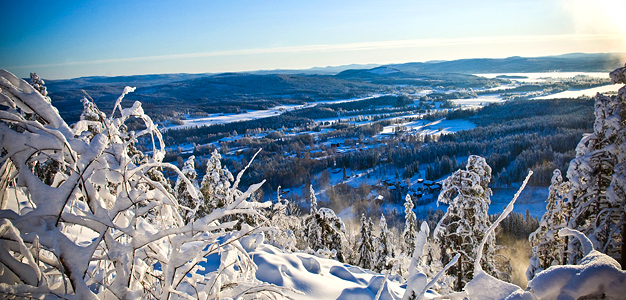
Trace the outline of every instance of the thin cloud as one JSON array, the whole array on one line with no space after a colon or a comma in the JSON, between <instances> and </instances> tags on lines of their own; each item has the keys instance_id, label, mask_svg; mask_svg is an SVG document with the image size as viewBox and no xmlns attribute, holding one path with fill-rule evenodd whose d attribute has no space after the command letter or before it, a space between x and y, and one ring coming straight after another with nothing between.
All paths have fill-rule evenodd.
<instances>
[{"instance_id":1,"label":"thin cloud","mask_svg":"<svg viewBox=\"0 0 626 300\"><path fill-rule=\"evenodd\" d=\"M110 59L59 63L22 66L15 66L9 68L38 68L72 66L116 63L171 60L227 56L255 55L261 54L300 53L309 53L320 52L324 53L377 50L385 50L409 48L435 47L476 44L493 44L535 42L574 41L622 40L624 36L617 34L566 34L562 35L505 36L485 37L456 38L444 39L422 39L356 43L300 46L234 50L197 53L165 55Z\"/></svg>"}]
</instances>

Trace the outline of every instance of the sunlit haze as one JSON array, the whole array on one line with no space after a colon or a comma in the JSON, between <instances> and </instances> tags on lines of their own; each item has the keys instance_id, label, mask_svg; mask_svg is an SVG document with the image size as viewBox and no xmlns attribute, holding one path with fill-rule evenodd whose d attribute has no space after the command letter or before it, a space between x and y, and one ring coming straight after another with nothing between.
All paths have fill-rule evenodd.
<instances>
[{"instance_id":1,"label":"sunlit haze","mask_svg":"<svg viewBox=\"0 0 626 300\"><path fill-rule=\"evenodd\" d=\"M530 0L490 1L321 1L15 1L0 1L0 22L2 29L2 42L0 46L0 67L26 78L29 72L35 72L48 79L101 75L107 76L156 73L213 73L220 72L283 69L298 69L353 64L380 64L481 57L539 56L581 52L626 52L626 24L620 14L626 11L626 2L617 0L603 1L564 0L560 1Z\"/></svg>"}]
</instances>

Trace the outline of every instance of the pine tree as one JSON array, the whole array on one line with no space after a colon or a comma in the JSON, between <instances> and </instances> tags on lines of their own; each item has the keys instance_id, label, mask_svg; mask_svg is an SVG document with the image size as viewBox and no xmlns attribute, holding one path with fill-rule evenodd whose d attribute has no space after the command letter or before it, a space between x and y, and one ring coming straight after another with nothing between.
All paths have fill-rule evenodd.
<instances>
[{"instance_id":1,"label":"pine tree","mask_svg":"<svg viewBox=\"0 0 626 300\"><path fill-rule=\"evenodd\" d=\"M374 247L372 237L372 221L368 217L367 219L363 213L360 220L359 238L356 244L357 250L357 260L356 264L361 267L367 269L371 269L373 264Z\"/></svg>"},{"instance_id":2,"label":"pine tree","mask_svg":"<svg viewBox=\"0 0 626 300\"><path fill-rule=\"evenodd\" d=\"M407 193L405 200L405 226L404 230L402 234L403 243L403 247L402 252L411 258L412 253L415 248L415 241L417 234L417 219L415 214L413 211L414 205L411 198Z\"/></svg>"},{"instance_id":3,"label":"pine tree","mask_svg":"<svg viewBox=\"0 0 626 300\"><path fill-rule=\"evenodd\" d=\"M488 207L490 203L491 190L488 186L491 175L491 169L483 157L473 155L468 158L468 162L465 170L458 170L445 180L438 201L449 205L445 215L439 222L434 232L435 238L440 242L442 263L447 265L457 253L462 254L457 265L449 270L448 274L457 276L455 287L457 291L461 290L465 284L473 278L473 270L474 260L477 254L477 248L490 224L488 217ZM483 255L483 268L490 272L494 272L495 239L492 235L488 240Z\"/></svg>"},{"instance_id":4,"label":"pine tree","mask_svg":"<svg viewBox=\"0 0 626 300\"><path fill-rule=\"evenodd\" d=\"M564 202L569 192L569 182L564 182L560 170L556 169L553 173L547 201L546 211L542 217L538 228L528 237L532 247L532 255L529 267L526 274L529 281L534 278L535 274L553 265L561 264L563 261L565 246L565 242L562 238L558 236L558 231L562 228L567 226L567 208ZM529 221L528 215L526 220Z\"/></svg>"},{"instance_id":5,"label":"pine tree","mask_svg":"<svg viewBox=\"0 0 626 300\"><path fill-rule=\"evenodd\" d=\"M626 214L624 210L626 199L626 87L621 87L616 96L607 96L599 94L595 97L595 113L594 132L582 138L576 149L576 158L570 162L567 176L572 184L568 202L572 207L572 216L568 223L569 227L583 232L593 243L595 248L621 262L623 267L626 266L626 250L622 243L626 238ZM574 263L583 256L578 241L574 239L568 244L569 262ZM611 72L610 76L613 83L626 83L626 67Z\"/></svg>"},{"instance_id":6,"label":"pine tree","mask_svg":"<svg viewBox=\"0 0 626 300\"><path fill-rule=\"evenodd\" d=\"M380 224L379 222L380 231L378 236L375 240L375 250L374 254L372 270L376 272L382 272L386 270L390 271L394 268L395 248L393 242L393 235L391 231L389 231L386 220L383 214L381 214Z\"/></svg>"}]
</instances>

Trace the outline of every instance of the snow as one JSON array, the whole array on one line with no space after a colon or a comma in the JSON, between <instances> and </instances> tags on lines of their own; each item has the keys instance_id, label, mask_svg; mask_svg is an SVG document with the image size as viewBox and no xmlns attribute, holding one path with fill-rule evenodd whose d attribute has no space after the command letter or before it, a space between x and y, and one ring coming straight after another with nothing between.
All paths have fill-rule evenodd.
<instances>
[{"instance_id":1,"label":"snow","mask_svg":"<svg viewBox=\"0 0 626 300\"><path fill-rule=\"evenodd\" d=\"M400 124L385 126L380 134L385 135L394 134L394 129L400 126L406 128L406 131L410 131L413 133L422 135L447 134L469 129L476 128L475 124L467 120L457 119L451 120L442 119L434 121L421 120Z\"/></svg>"},{"instance_id":2,"label":"snow","mask_svg":"<svg viewBox=\"0 0 626 300\"><path fill-rule=\"evenodd\" d=\"M258 267L257 279L283 287L292 288L285 294L297 300L314 299L374 299L382 284L384 279L383 275L357 267L341 263L335 260L321 258L302 253L284 253L272 246L263 243L250 253ZM404 291L399 282L387 280L386 284L380 299L400 299Z\"/></svg>"},{"instance_id":3,"label":"snow","mask_svg":"<svg viewBox=\"0 0 626 300\"><path fill-rule=\"evenodd\" d=\"M570 90L561 92L554 94L543 96L532 98L535 99L540 99L538 100L546 99L569 98L576 98L582 96L594 96L598 93L616 92L620 86L612 84L606 85L587 89L577 90Z\"/></svg>"},{"instance_id":4,"label":"snow","mask_svg":"<svg viewBox=\"0 0 626 300\"><path fill-rule=\"evenodd\" d=\"M585 255L579 265L563 265L551 267L537 274L535 278L529 282L527 291L514 294L506 299L578 299L582 297L589 299L622 299L626 292L626 271L621 270L620 264L612 258L593 249L591 241L580 232L565 227L559 232L559 236L574 236L579 239L585 250ZM594 296L589 298L590 294Z\"/></svg>"},{"instance_id":5,"label":"snow","mask_svg":"<svg viewBox=\"0 0 626 300\"><path fill-rule=\"evenodd\" d=\"M470 299L492 300L501 299L505 299L509 295L521 289L516 285L499 280L481 270L475 276L465 287L464 289Z\"/></svg>"},{"instance_id":6,"label":"snow","mask_svg":"<svg viewBox=\"0 0 626 300\"><path fill-rule=\"evenodd\" d=\"M457 105L464 107L472 107L483 106L489 103L499 103L504 102L500 95L496 94L489 94L487 95L482 95L475 98L463 99L451 99L450 101Z\"/></svg>"}]
</instances>

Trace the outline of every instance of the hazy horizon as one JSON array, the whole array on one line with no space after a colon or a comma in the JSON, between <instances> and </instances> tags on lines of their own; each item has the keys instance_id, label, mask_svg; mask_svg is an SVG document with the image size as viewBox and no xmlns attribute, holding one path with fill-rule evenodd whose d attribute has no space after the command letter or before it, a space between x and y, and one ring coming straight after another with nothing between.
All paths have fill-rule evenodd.
<instances>
[{"instance_id":1,"label":"hazy horizon","mask_svg":"<svg viewBox=\"0 0 626 300\"><path fill-rule=\"evenodd\" d=\"M163 75L184 74L188 74L192 75L201 74L213 75L227 73L246 73L265 72L270 73L274 72L279 73L282 71L291 71L295 72L302 71L305 73L308 71L313 74L315 74L315 70L319 70L335 68L341 68L351 66L370 66L374 68L387 65L389 64L365 63L360 64L354 63L356 64L333 65L329 66L315 66L308 68L293 69L287 68L261 69L234 71L212 72L176 72L148 73L127 74L109 75L102 75L102 74L63 78L52 78L42 77L42 79L51 80L67 80L80 78L97 77L112 77L135 76ZM413 61L393 63L396 64L422 63L437 62L442 62L469 59L504 59L512 57L521 57L519 56L510 56L508 57L471 57L459 59L445 60ZM576 54L587 54L591 55L596 54L606 54L608 53L589 53L578 52L574 53L566 53L544 56L527 57L527 58L550 57L555 57ZM626 56L626 52L613 52L608 54L622 54ZM29 78L29 72L23 76L20 78ZM33 71L39 75L42 75L35 70ZM521 73L519 72L512 72L515 73Z\"/></svg>"},{"instance_id":2,"label":"hazy horizon","mask_svg":"<svg viewBox=\"0 0 626 300\"><path fill-rule=\"evenodd\" d=\"M258 2L254 1L211 2L191 0L186 2L152 1L115 2L83 1L56 1L0 2L0 26L5 29L3 43L0 47L0 67L23 77L34 71L46 79L61 79L91 76L111 76L182 73L217 73L285 69L300 70L319 67L359 64L385 64L473 58L537 57L577 53L626 53L626 24L620 22L619 13L626 10L626 3L614 0L588 2L580 0L532 0L484 1L473 3L457 0L422 2L402 0L386 1L318 1L311 3L284 1Z\"/></svg>"}]
</instances>

